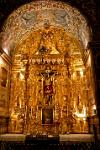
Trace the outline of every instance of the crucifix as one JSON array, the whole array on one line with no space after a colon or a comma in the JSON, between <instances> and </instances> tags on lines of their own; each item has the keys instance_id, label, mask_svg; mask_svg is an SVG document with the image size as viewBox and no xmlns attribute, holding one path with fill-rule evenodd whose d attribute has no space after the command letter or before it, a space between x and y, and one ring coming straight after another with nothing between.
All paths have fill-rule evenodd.
<instances>
[{"instance_id":1,"label":"crucifix","mask_svg":"<svg viewBox=\"0 0 100 150\"><path fill-rule=\"evenodd\" d=\"M45 104L48 105L52 104L52 100L53 90L53 81L52 77L54 74L54 70L53 72L49 66L48 67L47 66L45 70L41 72L41 74L43 77L43 82L42 80L43 84L43 96L45 100Z\"/></svg>"}]
</instances>

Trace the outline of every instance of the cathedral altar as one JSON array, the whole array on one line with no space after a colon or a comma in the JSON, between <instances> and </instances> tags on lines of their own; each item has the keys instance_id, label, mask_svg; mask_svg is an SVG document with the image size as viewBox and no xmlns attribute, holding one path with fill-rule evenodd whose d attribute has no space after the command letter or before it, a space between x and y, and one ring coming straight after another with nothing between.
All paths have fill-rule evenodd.
<instances>
[{"instance_id":1,"label":"cathedral altar","mask_svg":"<svg viewBox=\"0 0 100 150\"><path fill-rule=\"evenodd\" d=\"M6 24L5 23L2 39L2 47L9 43L10 54L12 63L9 72L5 71L2 69L5 75L1 80L2 84L2 92L6 87L6 92L9 88L8 97L9 101L6 106L7 110L4 115L8 113L9 122L8 125L8 131L9 133L37 135L62 135L72 133L84 133L93 132L93 128L92 130L91 127L95 120L93 119L96 114L95 92L93 76L92 59L91 49L87 46L90 39L90 30L85 19L80 12L76 9L66 4L58 2L53 1L52 3L49 1L36 1L38 2L33 2L21 7L13 13L9 17ZM7 73L9 74L9 81L6 85L7 79ZM9 25L11 25L11 29L9 31Z\"/></svg>"},{"instance_id":2,"label":"cathedral altar","mask_svg":"<svg viewBox=\"0 0 100 150\"><path fill-rule=\"evenodd\" d=\"M83 63L81 53L77 50L77 54L71 49L63 47L66 45L63 45L60 49L56 47L55 43L51 43L53 41L55 42L55 35L54 31L56 31L56 34L65 34L64 41L68 38L66 34L62 29L57 29L49 27L44 27L44 29L37 31L33 32L28 38L29 40L34 39L35 34L39 34L41 30L41 39L39 44L39 48L37 50L33 49L33 51L25 52L25 49L23 50L19 44L17 48L17 53L14 55L13 62L11 82L11 93L10 108L10 112L11 116L9 126L9 131L13 133L19 133L42 134L54 134L79 133L88 133L88 126L87 117L91 110L89 107L89 99L90 95L92 100L90 102L94 103L93 92L91 84L91 81L89 81L90 74L90 70L86 68ZM20 45L23 45L23 43L27 43L27 39ZM20 51L24 51L23 54L20 54ZM26 44L29 46L30 43ZM59 48L59 43L57 43Z\"/></svg>"}]
</instances>

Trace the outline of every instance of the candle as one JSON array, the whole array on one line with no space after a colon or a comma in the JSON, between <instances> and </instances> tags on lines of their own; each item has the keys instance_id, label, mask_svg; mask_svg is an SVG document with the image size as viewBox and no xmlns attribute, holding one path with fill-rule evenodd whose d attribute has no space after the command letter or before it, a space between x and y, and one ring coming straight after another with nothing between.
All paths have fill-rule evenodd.
<instances>
[{"instance_id":1,"label":"candle","mask_svg":"<svg viewBox=\"0 0 100 150\"><path fill-rule=\"evenodd\" d=\"M21 107L21 99L20 101L20 109Z\"/></svg>"}]
</instances>

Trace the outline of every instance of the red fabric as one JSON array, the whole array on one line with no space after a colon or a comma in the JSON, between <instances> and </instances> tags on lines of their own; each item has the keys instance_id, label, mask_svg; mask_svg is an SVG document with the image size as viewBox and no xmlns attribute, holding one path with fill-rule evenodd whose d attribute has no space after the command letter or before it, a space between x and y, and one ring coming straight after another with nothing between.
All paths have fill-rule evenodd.
<instances>
[{"instance_id":1,"label":"red fabric","mask_svg":"<svg viewBox=\"0 0 100 150\"><path fill-rule=\"evenodd\" d=\"M44 81L44 94L52 94L53 92L53 90L52 81L51 81L47 83Z\"/></svg>"}]
</instances>

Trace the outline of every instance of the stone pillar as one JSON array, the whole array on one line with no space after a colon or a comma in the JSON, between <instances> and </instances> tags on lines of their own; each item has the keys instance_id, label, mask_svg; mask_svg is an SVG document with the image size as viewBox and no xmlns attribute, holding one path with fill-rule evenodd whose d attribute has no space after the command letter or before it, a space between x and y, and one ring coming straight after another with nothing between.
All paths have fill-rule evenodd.
<instances>
[{"instance_id":1,"label":"stone pillar","mask_svg":"<svg viewBox=\"0 0 100 150\"><path fill-rule=\"evenodd\" d=\"M95 89L95 96L97 108L97 115L99 119L99 133L100 131L100 42L91 42L89 45L91 49L92 54L92 58L93 62L92 60L93 69L94 83L95 88L94 86Z\"/></svg>"}]
</instances>

